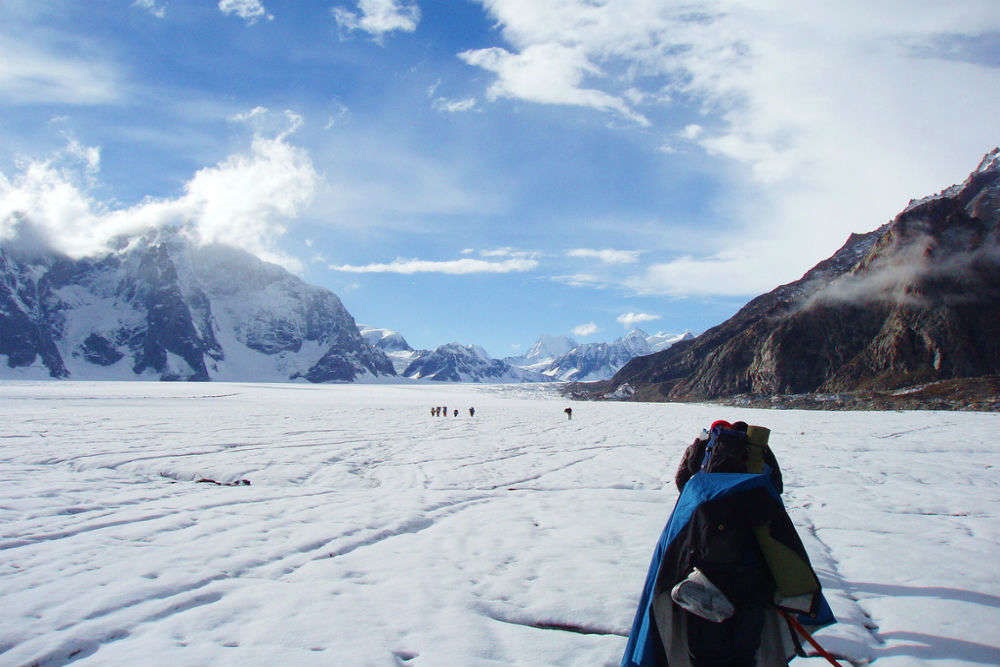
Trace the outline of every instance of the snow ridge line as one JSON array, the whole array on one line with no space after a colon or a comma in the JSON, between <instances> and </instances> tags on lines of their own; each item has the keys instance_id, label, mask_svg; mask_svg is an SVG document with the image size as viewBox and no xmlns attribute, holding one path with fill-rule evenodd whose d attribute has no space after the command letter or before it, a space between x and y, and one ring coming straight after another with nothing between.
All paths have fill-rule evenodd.
<instances>
[{"instance_id":1,"label":"snow ridge line","mask_svg":"<svg viewBox=\"0 0 1000 667\"><path fill-rule=\"evenodd\" d=\"M311 560L322 560L339 557L365 547L372 546L391 538L409 534L419 533L433 526L442 518L452 515L469 507L486 501L494 496L483 495L448 503L444 503L424 509L425 513L436 513L433 517L424 516L409 519L400 523L393 527L384 529L369 535L355 542L323 555L316 556ZM315 550L321 549L334 540L329 540L316 544Z\"/></svg>"},{"instance_id":2,"label":"snow ridge line","mask_svg":"<svg viewBox=\"0 0 1000 667\"><path fill-rule=\"evenodd\" d=\"M486 488L486 490L495 490L524 483L538 480L543 477L553 473L559 472L568 468L593 459L600 455L600 451L596 454L584 457L539 473L528 477L511 481L501 483Z\"/></svg>"},{"instance_id":3,"label":"snow ridge line","mask_svg":"<svg viewBox=\"0 0 1000 667\"><path fill-rule=\"evenodd\" d=\"M79 622L63 626L59 631L78 629L118 612L149 602L167 600L186 593L197 593L188 599L172 602L162 609L131 622L127 621L112 628L69 637L53 649L22 664L31 667L60 667L93 655L102 645L129 637L131 628L141 624L158 621L169 616L221 600L225 596L222 592L200 590L214 583L237 578L299 555L321 550L335 540L357 533L358 528L329 539L309 542L267 559L251 561L241 567L203 578L187 585L166 588L147 596L93 612ZM437 516L414 518L383 530L328 554L317 555L298 563L291 563L281 571L281 575L291 574L310 561L322 560L347 554L361 548L374 545L392 537L420 532L434 525L439 519L456 513L493 497L484 495L455 501L435 504L423 510ZM20 645L22 651L30 650L22 644L16 644L5 648L11 651Z\"/></svg>"},{"instance_id":4,"label":"snow ridge line","mask_svg":"<svg viewBox=\"0 0 1000 667\"><path fill-rule=\"evenodd\" d=\"M85 525L73 530L66 530L43 534L31 535L17 534L0 536L4 539L12 539L12 541L0 543L0 551L16 548L53 540L69 538L85 533L97 530L124 525L177 517L178 512L200 512L234 505L268 503L287 498L305 498L340 493L336 490L328 490L287 496L274 496L262 498L246 498L232 501L220 502L178 510L171 508L168 512L99 523L94 523Z\"/></svg>"},{"instance_id":5,"label":"snow ridge line","mask_svg":"<svg viewBox=\"0 0 1000 667\"><path fill-rule=\"evenodd\" d=\"M628 637L628 632L604 627L585 625L559 621L545 620L533 620L533 619L502 615L483 604L475 604L473 609L488 618L502 623L543 630L552 630L585 635L592 635Z\"/></svg>"}]
</instances>

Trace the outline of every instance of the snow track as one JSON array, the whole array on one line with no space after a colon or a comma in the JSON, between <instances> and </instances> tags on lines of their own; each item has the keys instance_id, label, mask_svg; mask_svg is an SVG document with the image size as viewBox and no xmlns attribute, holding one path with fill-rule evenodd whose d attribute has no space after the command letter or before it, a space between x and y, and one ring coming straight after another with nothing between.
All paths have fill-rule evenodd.
<instances>
[{"instance_id":1,"label":"snow track","mask_svg":"<svg viewBox=\"0 0 1000 667\"><path fill-rule=\"evenodd\" d=\"M0 665L383 665L388 666L617 665L655 542L676 498L672 475L684 448L701 427L719 417L770 425L773 445L785 474L787 504L841 623L818 634L824 645L856 664L957 666L1000 664L1000 585L994 561L999 547L996 414L767 412L698 405L574 404L574 420L565 420L565 402L542 387L225 385L45 382L0 384L0 600ZM459 417L430 417L434 404L462 410ZM198 480L251 481L252 486L199 485Z\"/></svg>"}]
</instances>

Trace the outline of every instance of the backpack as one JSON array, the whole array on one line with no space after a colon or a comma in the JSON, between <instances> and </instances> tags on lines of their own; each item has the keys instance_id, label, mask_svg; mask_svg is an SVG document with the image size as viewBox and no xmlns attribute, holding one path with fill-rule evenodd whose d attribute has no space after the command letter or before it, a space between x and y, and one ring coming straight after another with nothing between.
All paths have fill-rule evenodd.
<instances>
[{"instance_id":1,"label":"backpack","mask_svg":"<svg viewBox=\"0 0 1000 667\"><path fill-rule=\"evenodd\" d=\"M712 427L709 441L706 446L700 469L705 472L740 473L753 473L758 474L764 472L764 449L767 445L769 430L763 427L751 426L745 431L718 425Z\"/></svg>"}]
</instances>

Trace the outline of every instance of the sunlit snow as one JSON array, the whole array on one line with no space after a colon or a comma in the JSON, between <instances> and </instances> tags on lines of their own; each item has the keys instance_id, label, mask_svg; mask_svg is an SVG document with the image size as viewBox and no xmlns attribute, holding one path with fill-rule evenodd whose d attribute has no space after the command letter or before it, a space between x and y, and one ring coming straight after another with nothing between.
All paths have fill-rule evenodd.
<instances>
[{"instance_id":1,"label":"sunlit snow","mask_svg":"<svg viewBox=\"0 0 1000 667\"><path fill-rule=\"evenodd\" d=\"M0 384L0 665L281 665L476 666L618 665L656 539L677 498L672 476L684 448L701 428L716 418L741 419L773 428L771 444L785 472L785 500L841 623L818 633L824 646L855 661L888 666L1000 664L1000 548L997 415L976 413L760 411L687 404L573 403L573 420L565 418L567 401L543 386L421 386L9 382ZM460 416L432 417L429 409L443 404ZM816 657L795 664L828 664Z\"/></svg>"}]
</instances>

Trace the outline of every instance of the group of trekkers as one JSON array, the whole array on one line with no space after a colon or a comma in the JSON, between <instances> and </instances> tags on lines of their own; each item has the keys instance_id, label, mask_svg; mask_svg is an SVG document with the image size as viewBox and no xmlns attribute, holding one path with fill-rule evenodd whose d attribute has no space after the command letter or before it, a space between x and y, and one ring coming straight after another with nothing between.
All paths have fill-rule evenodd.
<instances>
[{"instance_id":1,"label":"group of trekkers","mask_svg":"<svg viewBox=\"0 0 1000 667\"><path fill-rule=\"evenodd\" d=\"M782 479L778 463L769 446L769 429L740 422L719 421L702 431L684 453L675 477L679 498L655 548L621 667L785 667L794 655L804 655L803 638L832 664L840 664L811 637L810 631L836 622L803 546L781 501Z\"/></svg>"},{"instance_id":2,"label":"group of trekkers","mask_svg":"<svg viewBox=\"0 0 1000 667\"><path fill-rule=\"evenodd\" d=\"M442 416L447 417L449 414L447 406L435 406L431 408L431 416ZM475 407L468 407L469 417L475 417ZM454 409L453 414L454 417L458 417L459 413L459 409Z\"/></svg>"}]
</instances>

